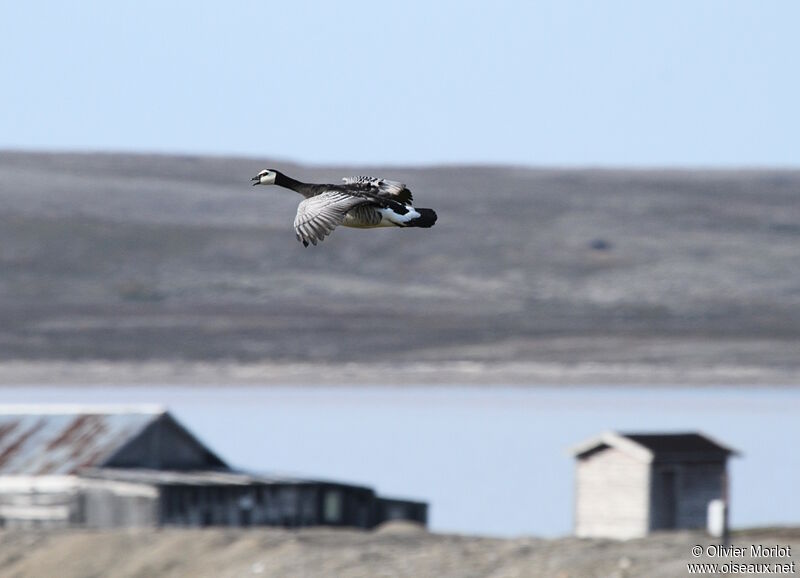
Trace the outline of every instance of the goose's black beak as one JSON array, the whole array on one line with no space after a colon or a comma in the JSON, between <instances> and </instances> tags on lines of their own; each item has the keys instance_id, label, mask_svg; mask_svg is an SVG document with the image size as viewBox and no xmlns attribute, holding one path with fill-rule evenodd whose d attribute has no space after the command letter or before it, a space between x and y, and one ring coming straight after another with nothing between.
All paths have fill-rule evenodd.
<instances>
[{"instance_id":1,"label":"goose's black beak","mask_svg":"<svg viewBox=\"0 0 800 578\"><path fill-rule=\"evenodd\" d=\"M256 176L250 179L253 181L252 186L256 186L256 185L260 184L260 177L258 176Z\"/></svg>"}]
</instances>

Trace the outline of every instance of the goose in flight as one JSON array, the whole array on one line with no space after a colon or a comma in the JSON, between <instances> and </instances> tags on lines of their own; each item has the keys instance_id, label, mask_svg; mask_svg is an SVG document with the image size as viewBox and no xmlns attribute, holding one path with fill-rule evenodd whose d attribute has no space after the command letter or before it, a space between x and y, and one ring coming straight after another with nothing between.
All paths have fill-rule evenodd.
<instances>
[{"instance_id":1,"label":"goose in flight","mask_svg":"<svg viewBox=\"0 0 800 578\"><path fill-rule=\"evenodd\" d=\"M415 209L412 205L412 193L404 184L380 178L361 176L344 178L341 185L304 183L291 178L274 169L264 169L251 179L254 185L277 185L295 191L303 196L304 200L300 202L294 222L296 238L306 246L320 242L339 225L358 228L393 227L432 227L438 218L434 210L425 208Z\"/></svg>"}]
</instances>

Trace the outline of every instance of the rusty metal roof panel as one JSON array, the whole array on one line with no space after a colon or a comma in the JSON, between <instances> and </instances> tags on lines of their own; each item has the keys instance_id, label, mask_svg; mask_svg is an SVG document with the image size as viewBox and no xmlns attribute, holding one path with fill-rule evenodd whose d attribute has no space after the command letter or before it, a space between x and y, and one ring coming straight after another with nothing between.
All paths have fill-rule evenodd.
<instances>
[{"instance_id":1,"label":"rusty metal roof panel","mask_svg":"<svg viewBox=\"0 0 800 578\"><path fill-rule=\"evenodd\" d=\"M115 408L63 406L0 406L0 475L70 475L85 467L99 467L115 452L141 432L164 413L163 409L149 406L141 408Z\"/></svg>"}]
</instances>

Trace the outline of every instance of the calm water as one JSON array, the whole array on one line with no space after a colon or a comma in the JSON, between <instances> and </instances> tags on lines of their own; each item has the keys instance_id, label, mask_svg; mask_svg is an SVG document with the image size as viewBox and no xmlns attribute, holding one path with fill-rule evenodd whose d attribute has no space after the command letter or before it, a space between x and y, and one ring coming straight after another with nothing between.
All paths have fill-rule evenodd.
<instances>
[{"instance_id":1,"label":"calm water","mask_svg":"<svg viewBox=\"0 0 800 578\"><path fill-rule=\"evenodd\" d=\"M800 524L800 451L800 390L712 388L699 389L605 388L410 388L143 387L24 387L0 388L0 403L156 403L166 405L179 419L231 464L259 471L276 471L343 480L373 486L382 494L429 500L433 530L496 535L559 535L572 531L573 465L568 448L604 430L640 431L701 430L740 450L744 456L731 461L732 525Z\"/></svg>"}]
</instances>

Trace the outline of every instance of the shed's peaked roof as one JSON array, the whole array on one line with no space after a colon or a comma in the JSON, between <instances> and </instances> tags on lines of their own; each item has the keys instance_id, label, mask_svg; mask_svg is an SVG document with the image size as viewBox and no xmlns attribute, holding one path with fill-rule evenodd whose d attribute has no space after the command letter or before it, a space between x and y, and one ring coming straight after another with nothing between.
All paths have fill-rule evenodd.
<instances>
[{"instance_id":1,"label":"shed's peaked roof","mask_svg":"<svg viewBox=\"0 0 800 578\"><path fill-rule=\"evenodd\" d=\"M710 453L729 454L736 452L701 434L693 433L655 434L623 433L623 436L645 447L657 455L693 453Z\"/></svg>"},{"instance_id":2,"label":"shed's peaked roof","mask_svg":"<svg viewBox=\"0 0 800 578\"><path fill-rule=\"evenodd\" d=\"M152 423L166 414L163 408L152 406L120 407L83 406L0 406L0 475L64 475L73 474L83 467L98 467Z\"/></svg>"},{"instance_id":3,"label":"shed's peaked roof","mask_svg":"<svg viewBox=\"0 0 800 578\"><path fill-rule=\"evenodd\" d=\"M594 437L573 448L571 453L578 458L582 458L606 447L614 447L646 462L666 460L697 459L709 458L716 459L724 459L731 455L740 455L737 451L727 447L706 435L695 432L665 433L628 433L606 432L598 436Z\"/></svg>"}]
</instances>

